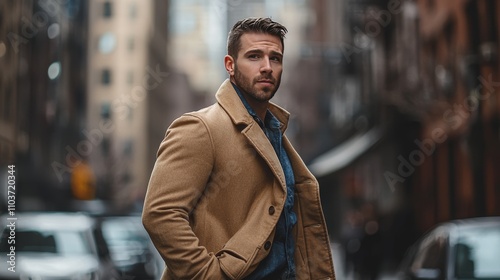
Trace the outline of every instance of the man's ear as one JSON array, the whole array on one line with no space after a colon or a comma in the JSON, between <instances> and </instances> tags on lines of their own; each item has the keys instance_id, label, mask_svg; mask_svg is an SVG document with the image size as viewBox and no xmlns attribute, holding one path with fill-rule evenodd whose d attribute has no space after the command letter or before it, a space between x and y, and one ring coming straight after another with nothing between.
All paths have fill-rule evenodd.
<instances>
[{"instance_id":1,"label":"man's ear","mask_svg":"<svg viewBox=\"0 0 500 280\"><path fill-rule=\"evenodd\" d=\"M229 74L231 76L235 75L234 74L235 61L234 60L232 56L228 55L227 54L224 58L224 63L226 70Z\"/></svg>"}]
</instances>

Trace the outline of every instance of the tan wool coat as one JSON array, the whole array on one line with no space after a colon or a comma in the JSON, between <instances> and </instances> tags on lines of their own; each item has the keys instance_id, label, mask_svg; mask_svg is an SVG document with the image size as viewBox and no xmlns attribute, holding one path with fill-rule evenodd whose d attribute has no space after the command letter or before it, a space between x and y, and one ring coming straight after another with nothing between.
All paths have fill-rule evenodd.
<instances>
[{"instance_id":1,"label":"tan wool coat","mask_svg":"<svg viewBox=\"0 0 500 280\"><path fill-rule=\"evenodd\" d=\"M285 177L276 153L260 127L247 111L230 82L226 80L221 86L216 95L217 102L211 106L196 112L186 114L174 121L168 129L159 149L148 187L143 212L143 223L156 247L165 261L167 267L161 279L241 279L250 274L267 255L274 236L274 229L285 203L286 191ZM293 232L296 244L295 259L298 279L335 279L330 245L319 197L318 182L307 168L285 135L283 143L291 162L295 177L295 203L294 207L298 220ZM270 110L282 124L282 131L286 129L289 113L271 103Z\"/></svg>"}]
</instances>

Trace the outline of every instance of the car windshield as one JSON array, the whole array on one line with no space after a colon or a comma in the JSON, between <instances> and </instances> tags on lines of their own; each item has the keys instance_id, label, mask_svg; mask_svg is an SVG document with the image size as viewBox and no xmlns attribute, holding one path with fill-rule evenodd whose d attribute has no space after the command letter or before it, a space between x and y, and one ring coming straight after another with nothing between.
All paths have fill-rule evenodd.
<instances>
[{"instance_id":1,"label":"car windshield","mask_svg":"<svg viewBox=\"0 0 500 280\"><path fill-rule=\"evenodd\" d=\"M456 252L455 259L456 274L458 279L500 279L500 267L499 263L500 257L500 226L496 226L494 227L488 227L468 229L461 232L458 242L455 247Z\"/></svg>"},{"instance_id":2,"label":"car windshield","mask_svg":"<svg viewBox=\"0 0 500 280\"><path fill-rule=\"evenodd\" d=\"M53 253L61 255L77 255L90 254L90 245L82 232L72 231L48 231L26 230L17 230L15 237L15 244L11 244L8 239L9 235L9 232L5 231L2 235L0 246L0 251L5 252L12 246L15 246L17 252L48 253Z\"/></svg>"}]
</instances>

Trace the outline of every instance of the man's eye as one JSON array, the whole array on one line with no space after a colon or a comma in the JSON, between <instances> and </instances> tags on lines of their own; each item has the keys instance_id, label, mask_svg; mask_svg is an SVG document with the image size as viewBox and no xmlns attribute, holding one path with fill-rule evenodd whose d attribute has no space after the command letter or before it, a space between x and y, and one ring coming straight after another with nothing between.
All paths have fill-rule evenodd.
<instances>
[{"instance_id":1,"label":"man's eye","mask_svg":"<svg viewBox=\"0 0 500 280\"><path fill-rule=\"evenodd\" d=\"M270 58L273 62L274 61L280 62L281 60L281 58L279 57L272 57Z\"/></svg>"},{"instance_id":2,"label":"man's eye","mask_svg":"<svg viewBox=\"0 0 500 280\"><path fill-rule=\"evenodd\" d=\"M256 54L253 54L248 56L250 59L258 59L259 57L260 56Z\"/></svg>"}]
</instances>

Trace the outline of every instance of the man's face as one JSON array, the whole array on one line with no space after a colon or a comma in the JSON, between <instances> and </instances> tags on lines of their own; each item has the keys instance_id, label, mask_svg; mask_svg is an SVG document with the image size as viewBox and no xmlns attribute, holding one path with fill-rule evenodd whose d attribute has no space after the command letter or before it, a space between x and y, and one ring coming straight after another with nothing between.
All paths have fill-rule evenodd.
<instances>
[{"instance_id":1,"label":"man's face","mask_svg":"<svg viewBox=\"0 0 500 280\"><path fill-rule=\"evenodd\" d=\"M281 81L283 55L281 42L279 38L272 35L260 33L247 33L242 35L240 39L241 45L237 58L233 61L234 67L230 71L231 79L243 92L247 98L254 99L248 101L266 102L270 100L278 89Z\"/></svg>"}]
</instances>

